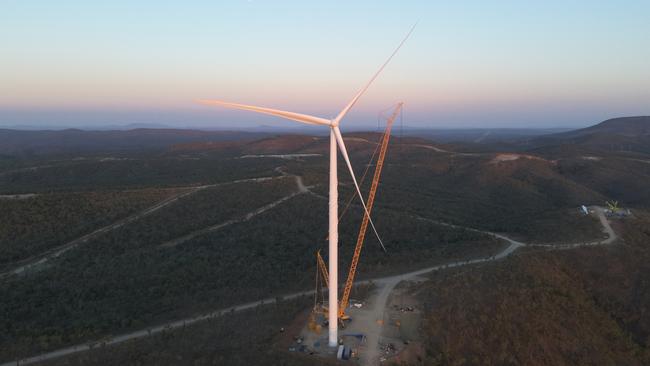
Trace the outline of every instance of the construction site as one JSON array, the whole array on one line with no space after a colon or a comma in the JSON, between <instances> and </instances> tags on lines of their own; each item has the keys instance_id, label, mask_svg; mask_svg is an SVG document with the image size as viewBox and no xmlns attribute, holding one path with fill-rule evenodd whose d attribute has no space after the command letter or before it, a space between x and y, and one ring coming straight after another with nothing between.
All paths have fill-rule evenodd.
<instances>
[{"instance_id":1,"label":"construction site","mask_svg":"<svg viewBox=\"0 0 650 366\"><path fill-rule=\"evenodd\" d=\"M390 360L404 360L412 354L417 354L420 348L418 328L421 317L421 311L417 306L416 302L406 294L407 288L396 288L389 294L388 299L382 296L384 288L390 284L371 285L369 296L362 300L351 300L345 316L346 320L340 322L339 345L333 349L327 343L327 335L322 329L326 329L327 319L326 314L313 312L310 317L308 323L299 334L294 336L294 343L289 347L289 352L300 352L317 357L334 358L373 364Z\"/></svg>"},{"instance_id":2,"label":"construction site","mask_svg":"<svg viewBox=\"0 0 650 366\"><path fill-rule=\"evenodd\" d=\"M315 277L314 304L307 323L298 334L293 335L293 343L289 348L289 352L298 352L320 357L362 361L369 364L388 360L398 356L408 347L412 348L417 347L418 329L420 313L414 300L405 295L404 288L394 289L401 280L371 282L363 282L355 281L367 230L389 144L393 124L401 112L404 103L398 103L386 121L385 129L360 180L362 186L371 166L375 167L366 202L366 207L359 231L350 265L339 302L331 307L326 295L330 290L330 274L320 249L315 253L316 271ZM335 312L338 326L340 330L335 347L329 343L330 311ZM346 205L337 219L342 220L356 196L353 195L347 199ZM357 298L351 298L353 288L357 288Z\"/></svg>"},{"instance_id":3,"label":"construction site","mask_svg":"<svg viewBox=\"0 0 650 366\"><path fill-rule=\"evenodd\" d=\"M358 354L355 338L361 345L367 337L363 330L369 333L367 324L360 323L356 333L339 335L339 327L346 330L346 323L351 322L353 315L349 309L351 303L350 296L354 283L366 233L370 226L382 249L387 251L372 219L371 214L390 138L392 125L397 117L401 115L403 103L397 103L386 124L386 128L368 163L359 183L354 172L340 128L340 123L377 78L408 39L415 28L414 24L410 30L379 69L336 116L331 119L287 111L218 100L199 100L202 104L256 112L310 125L324 126L329 128L329 183L328 206L328 231L322 235L328 239L327 266L319 248L315 255L316 266L315 297L313 311L307 328L318 335L308 343L315 348L327 347L328 354L335 353L338 359L350 359ZM340 300L338 287L339 277L338 265L339 241L339 223L356 197L363 209L363 216L350 265ZM339 195L338 158L339 152L344 161L355 189L343 210L339 212ZM361 187L376 156L375 169L367 198L363 197ZM306 337L301 335L296 338L297 345L291 348L306 351L306 346L302 343ZM324 340L318 339L324 327L327 327L327 344L322 346ZM352 307L362 312L363 303L354 302ZM371 313L365 316L371 318L377 317ZM326 292L328 297L327 302L322 294ZM381 324L385 320L377 319ZM360 313L359 318L365 318Z\"/></svg>"},{"instance_id":4,"label":"construction site","mask_svg":"<svg viewBox=\"0 0 650 366\"><path fill-rule=\"evenodd\" d=\"M247 366L506 365L510 366L603 365L650 366L650 103L650 70L647 66L650 1L495 3L436 2L250 1L124 1L2 2L4 45L0 107L0 366L214 365Z\"/></svg>"}]
</instances>

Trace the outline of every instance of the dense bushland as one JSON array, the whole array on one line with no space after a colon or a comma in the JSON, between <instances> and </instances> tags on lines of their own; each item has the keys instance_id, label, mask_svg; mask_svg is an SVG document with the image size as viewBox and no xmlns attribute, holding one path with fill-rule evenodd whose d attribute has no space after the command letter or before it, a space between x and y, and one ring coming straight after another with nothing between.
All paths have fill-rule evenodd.
<instances>
[{"instance_id":1,"label":"dense bushland","mask_svg":"<svg viewBox=\"0 0 650 366\"><path fill-rule=\"evenodd\" d=\"M24 199L0 199L0 266L31 256L65 243L148 207L176 193L174 189L145 189L136 191L114 191L44 194Z\"/></svg>"},{"instance_id":2,"label":"dense bushland","mask_svg":"<svg viewBox=\"0 0 650 366\"><path fill-rule=\"evenodd\" d=\"M233 225L198 237L172 248L161 248L148 239L160 234L139 236L129 225L69 252L48 268L19 279L0 284L0 297L7 300L0 303L0 312L5 318L0 324L0 343L4 358L18 354L28 354L121 332L226 306L312 287L315 267L314 251L326 245L326 202L319 198L302 194L247 222ZM377 224L387 229L381 231L389 254L382 252L374 239L369 239L363 253L360 276L395 271L466 256L486 256L494 254L502 245L481 234L439 226L378 210ZM346 266L354 245L359 219L344 222L341 228L342 265ZM230 195L244 205L256 195L230 191ZM151 228L162 227L165 221L146 225ZM360 217L360 211L354 208L349 217ZM388 223L397 226L388 231Z\"/></svg>"},{"instance_id":3,"label":"dense bushland","mask_svg":"<svg viewBox=\"0 0 650 366\"><path fill-rule=\"evenodd\" d=\"M650 284L647 280L650 269L650 220L642 217L623 224L624 242L605 247L593 247L561 252L525 252L498 263L492 263L467 269L436 273L431 280L418 289L419 296L425 305L426 319L423 329L427 355L421 364L436 365L478 364L483 365L564 365L587 364L646 365L650 363L650 314L647 310L650 299Z\"/></svg>"},{"instance_id":4,"label":"dense bushland","mask_svg":"<svg viewBox=\"0 0 650 366\"><path fill-rule=\"evenodd\" d=\"M24 168L0 174L0 193L27 193L56 191L140 188L145 187L162 187L196 185L225 182L239 179L279 175L273 170L278 164L278 159L239 159L205 156L143 156L135 155L129 157L75 160L47 163L31 168Z\"/></svg>"}]
</instances>

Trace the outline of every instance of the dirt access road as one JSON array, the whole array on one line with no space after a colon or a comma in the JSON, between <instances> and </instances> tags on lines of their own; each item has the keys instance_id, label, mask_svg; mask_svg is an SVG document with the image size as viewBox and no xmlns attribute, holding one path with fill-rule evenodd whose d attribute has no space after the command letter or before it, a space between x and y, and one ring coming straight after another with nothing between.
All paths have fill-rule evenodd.
<instances>
[{"instance_id":1,"label":"dirt access road","mask_svg":"<svg viewBox=\"0 0 650 366\"><path fill-rule=\"evenodd\" d=\"M286 175L264 177L244 179L207 185L185 187L182 192L161 201L137 213L98 229L90 233L59 246L46 251L31 257L14 263L14 268L0 273L0 281L14 275L19 275L31 269L35 269L43 264L60 256L66 252L88 242L92 239L103 234L116 229L147 216L176 202L180 199L205 189L217 187L230 184L234 184L248 182L261 182L276 179L281 179L287 177ZM306 190L301 180L297 184L300 191Z\"/></svg>"},{"instance_id":2,"label":"dirt access road","mask_svg":"<svg viewBox=\"0 0 650 366\"><path fill-rule=\"evenodd\" d=\"M174 247L190 240L198 236L211 232L215 232L233 224L246 222L255 217L298 195L302 194L309 193L308 187L304 185L302 177L298 176L288 175L283 175L283 177L291 177L295 179L297 187L297 191L289 194L275 201L247 213L240 218L232 219L226 221L203 229L201 229L176 239L171 240L160 245L160 247Z\"/></svg>"},{"instance_id":3,"label":"dirt access road","mask_svg":"<svg viewBox=\"0 0 650 366\"><path fill-rule=\"evenodd\" d=\"M372 311L373 315L364 327L367 331L366 336L367 347L361 358L362 365L376 365L380 364L379 356L379 341L382 331L381 323L389 296L396 286L403 281L413 280L429 272L462 266L498 260L508 256L521 247L527 246L540 247L545 247L551 249L569 249L584 246L604 245L613 243L618 237L610 225L601 207L591 207L597 215L601 223L603 231L609 236L606 239L597 241L556 245L550 244L538 244L530 245L516 241L500 234L483 232L508 242L509 246L493 257L454 262L394 276L377 279L375 282L378 286L378 291L369 302L373 304Z\"/></svg>"},{"instance_id":4,"label":"dirt access road","mask_svg":"<svg viewBox=\"0 0 650 366\"><path fill-rule=\"evenodd\" d=\"M492 261L500 260L510 255L520 248L528 245L503 235L471 228L465 228L474 231L481 232L506 241L510 244L499 253L490 257L451 262L397 275L355 282L359 285L373 281L378 287L378 291L370 302L374 304L372 309L373 315L366 326L367 332L367 349L362 356L362 365L379 365L379 350L378 345L382 327L375 321L382 319L387 300L390 294L399 283L406 280L412 280L429 272ZM23 359L5 363L0 366L23 365L31 364L89 350L99 346L109 346L152 335L165 331L185 326L229 313L243 311L267 304L271 304L277 302L277 296L217 310L209 313L164 324L132 332L111 338L76 345ZM593 207L603 227L603 231L609 235L607 239L590 242L560 245L557 249L577 248L581 246L602 245L613 243L618 237L611 227L601 207ZM280 297L284 299L291 299L303 296L313 295L314 291L310 290L290 294Z\"/></svg>"}]
</instances>

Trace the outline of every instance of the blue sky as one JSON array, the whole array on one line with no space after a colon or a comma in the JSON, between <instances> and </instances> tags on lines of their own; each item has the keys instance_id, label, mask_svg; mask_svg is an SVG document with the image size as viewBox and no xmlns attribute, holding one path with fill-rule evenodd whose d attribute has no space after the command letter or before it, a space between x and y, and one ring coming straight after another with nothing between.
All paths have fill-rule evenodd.
<instances>
[{"instance_id":1,"label":"blue sky","mask_svg":"<svg viewBox=\"0 0 650 366\"><path fill-rule=\"evenodd\" d=\"M405 101L405 125L421 127L574 127L592 124L613 116L650 115L650 1L462 1L452 2L424 1L188 1L114 1L108 2L6 0L0 3L0 125L56 125L89 126L140 123L161 123L178 126L228 127L264 125L293 126L272 118L196 105L197 98L217 98L333 117L386 58L415 21L419 22L414 34L344 123L351 126L374 125L377 112L400 100Z\"/></svg>"}]
</instances>

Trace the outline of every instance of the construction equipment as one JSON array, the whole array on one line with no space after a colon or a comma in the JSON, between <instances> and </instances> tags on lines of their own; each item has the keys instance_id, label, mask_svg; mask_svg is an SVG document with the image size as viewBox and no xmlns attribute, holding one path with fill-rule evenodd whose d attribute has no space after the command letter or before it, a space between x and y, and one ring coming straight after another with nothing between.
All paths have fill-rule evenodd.
<instances>
[{"instance_id":1,"label":"construction equipment","mask_svg":"<svg viewBox=\"0 0 650 366\"><path fill-rule=\"evenodd\" d=\"M322 274L323 274L322 279L325 285L325 287L329 287L328 280L328 274L327 267L320 253L320 249L317 252L317 262L318 268Z\"/></svg>"},{"instance_id":2,"label":"construction equipment","mask_svg":"<svg viewBox=\"0 0 650 366\"><path fill-rule=\"evenodd\" d=\"M384 132L380 146L380 150L375 169L374 174L366 204L367 209L364 215L358 236L348 275L340 302L338 308L338 319L341 322L350 318L344 313L349 303L350 294L352 289L361 252L363 245L369 222L369 214L371 213L388 146L392 126L394 121L398 117L403 105L400 101L395 108L392 115L388 118L386 128ZM319 250L316 255L318 268L317 271L320 271L324 284L328 286L327 279L329 274ZM385 249L381 241L382 249Z\"/></svg>"},{"instance_id":3,"label":"construction equipment","mask_svg":"<svg viewBox=\"0 0 650 366\"><path fill-rule=\"evenodd\" d=\"M631 215L631 212L629 208L628 209L624 209L620 207L618 201L606 201L607 209L605 209L605 214L609 217L623 218Z\"/></svg>"},{"instance_id":4,"label":"construction equipment","mask_svg":"<svg viewBox=\"0 0 650 366\"><path fill-rule=\"evenodd\" d=\"M614 214L616 214L619 210L620 209L618 206L618 201L606 201L606 203L610 211Z\"/></svg>"},{"instance_id":5,"label":"construction equipment","mask_svg":"<svg viewBox=\"0 0 650 366\"><path fill-rule=\"evenodd\" d=\"M394 121L397 117L402 109L403 103L399 102L393 113L388 120L381 144L381 147L374 174L366 205L368 212L365 212L359 232L356 245L342 297L340 301L338 315L340 319L346 318L345 311L349 302L349 298L354 280L369 221L369 216L372 210L373 205L386 154L392 126ZM382 243L382 248L385 249Z\"/></svg>"},{"instance_id":6,"label":"construction equipment","mask_svg":"<svg viewBox=\"0 0 650 366\"><path fill-rule=\"evenodd\" d=\"M328 274L327 267L319 249L316 253L317 262L316 271L316 288L314 294L314 306L309 318L308 324L308 328L315 333L320 334L322 330L322 328L317 319L317 315L321 315L327 318L327 310L324 305L324 294L322 288L329 287L328 278ZM321 302L319 306L319 296L321 298Z\"/></svg>"},{"instance_id":7,"label":"construction equipment","mask_svg":"<svg viewBox=\"0 0 650 366\"><path fill-rule=\"evenodd\" d=\"M228 102L220 100L199 100L200 104L219 106L234 109L250 111L262 114L270 115L305 124L324 126L330 128L329 159L329 187L328 204L329 246L328 255L330 280L329 284L332 290L328 294L330 304L338 304L338 188L338 159L337 148L344 160L357 193L366 215L370 216L360 190L347 150L340 128L340 123L348 113L365 93L401 48L414 30L415 24L403 40L367 83L361 88L341 111L333 119L329 119L298 113L264 107ZM328 343L330 347L336 347L338 338L337 318L335 313L329 312L329 325ZM381 238L377 232L373 221L369 218L370 224L377 238L381 243ZM323 59L330 55L322 55Z\"/></svg>"}]
</instances>

